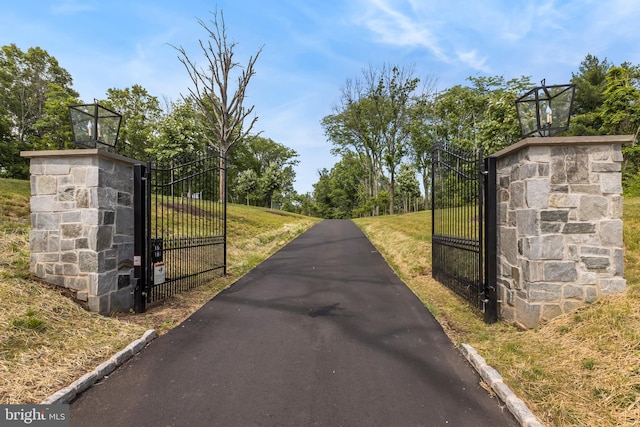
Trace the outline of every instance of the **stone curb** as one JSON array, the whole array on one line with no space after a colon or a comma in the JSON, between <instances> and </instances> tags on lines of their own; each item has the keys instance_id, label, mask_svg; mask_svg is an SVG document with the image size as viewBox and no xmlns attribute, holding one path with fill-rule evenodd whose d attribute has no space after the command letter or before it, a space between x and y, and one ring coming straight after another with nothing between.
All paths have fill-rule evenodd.
<instances>
[{"instance_id":1,"label":"stone curb","mask_svg":"<svg viewBox=\"0 0 640 427\"><path fill-rule=\"evenodd\" d=\"M485 383L494 391L501 401L503 401L509 410L522 427L545 427L528 408L524 402L516 396L514 392L504 383L500 374L493 368L488 365L483 357L471 346L467 344L461 344L460 350L463 355L479 374Z\"/></svg>"},{"instance_id":2,"label":"stone curb","mask_svg":"<svg viewBox=\"0 0 640 427\"><path fill-rule=\"evenodd\" d=\"M134 341L122 350L115 354L108 360L97 367L91 372L84 375L66 387L59 390L42 401L41 404L65 404L71 402L74 398L111 373L119 366L141 351L144 347L157 337L157 335L154 329L150 329L145 332L141 338Z\"/></svg>"}]
</instances>

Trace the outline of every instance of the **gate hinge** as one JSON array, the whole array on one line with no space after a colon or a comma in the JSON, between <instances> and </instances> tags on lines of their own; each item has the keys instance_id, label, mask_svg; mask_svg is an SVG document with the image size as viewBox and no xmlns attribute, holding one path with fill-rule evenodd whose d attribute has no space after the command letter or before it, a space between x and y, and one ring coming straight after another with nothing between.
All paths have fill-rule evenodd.
<instances>
[{"instance_id":1,"label":"gate hinge","mask_svg":"<svg viewBox=\"0 0 640 427\"><path fill-rule=\"evenodd\" d=\"M486 305L491 301L488 299L484 299L481 301L483 305L482 308L482 313L485 313L486 311Z\"/></svg>"}]
</instances>

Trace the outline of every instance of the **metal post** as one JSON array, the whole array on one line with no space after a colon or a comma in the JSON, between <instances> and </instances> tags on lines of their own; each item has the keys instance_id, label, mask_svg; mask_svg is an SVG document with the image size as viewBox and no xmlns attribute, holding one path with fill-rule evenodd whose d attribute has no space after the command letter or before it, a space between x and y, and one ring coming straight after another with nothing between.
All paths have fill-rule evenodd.
<instances>
[{"instance_id":1,"label":"metal post","mask_svg":"<svg viewBox=\"0 0 640 427\"><path fill-rule=\"evenodd\" d=\"M474 237L478 242L478 276L477 274L478 285L476 288L476 294L479 298L478 302L484 303L478 306L486 311L486 272L484 248L485 237L484 233L485 221L483 214L485 211L485 199L487 191L485 183L485 175L484 158L482 148L476 150L477 160L476 166L477 168L476 195L477 193L476 204L476 208L474 214L477 219L478 226Z\"/></svg>"},{"instance_id":2,"label":"metal post","mask_svg":"<svg viewBox=\"0 0 640 427\"><path fill-rule=\"evenodd\" d=\"M435 211L434 206L435 208L436 178L435 180L436 174L436 163L439 158L435 155L437 152L437 147L435 144L432 148L431 176L431 224L432 236L436 232L435 225Z\"/></svg>"},{"instance_id":3,"label":"metal post","mask_svg":"<svg viewBox=\"0 0 640 427\"><path fill-rule=\"evenodd\" d=\"M223 154L223 192L223 240L223 275L227 275L227 189L228 182L227 169L227 150L223 150Z\"/></svg>"},{"instance_id":4,"label":"metal post","mask_svg":"<svg viewBox=\"0 0 640 427\"><path fill-rule=\"evenodd\" d=\"M151 238L151 219L152 213L151 204L152 190L152 166L150 157L147 157L146 168L145 166L142 183L144 186L144 201L145 210L141 227L144 231L144 248L142 260L145 271L145 279L143 291L143 295L145 304L145 312L146 310L146 303L151 300L149 294L153 277L153 267L149 250Z\"/></svg>"},{"instance_id":5,"label":"metal post","mask_svg":"<svg viewBox=\"0 0 640 427\"><path fill-rule=\"evenodd\" d=\"M134 221L135 225L134 240L134 280L135 284L134 297L134 312L141 313L146 311L146 290L147 270L145 261L146 257L146 226L145 228L146 216L147 196L146 191L145 166L137 163L134 167Z\"/></svg>"},{"instance_id":6,"label":"metal post","mask_svg":"<svg viewBox=\"0 0 640 427\"><path fill-rule=\"evenodd\" d=\"M96 103L94 107L94 120L92 126L93 124L93 138L96 142L96 147L94 148L99 148L97 147L98 135L98 116L99 118L98 104Z\"/></svg>"},{"instance_id":7,"label":"metal post","mask_svg":"<svg viewBox=\"0 0 640 427\"><path fill-rule=\"evenodd\" d=\"M485 307L484 320L488 323L493 323L497 321L498 314L497 299L497 198L496 165L497 159L494 157L488 157L484 160L486 173L484 177L485 181L485 288Z\"/></svg>"}]
</instances>

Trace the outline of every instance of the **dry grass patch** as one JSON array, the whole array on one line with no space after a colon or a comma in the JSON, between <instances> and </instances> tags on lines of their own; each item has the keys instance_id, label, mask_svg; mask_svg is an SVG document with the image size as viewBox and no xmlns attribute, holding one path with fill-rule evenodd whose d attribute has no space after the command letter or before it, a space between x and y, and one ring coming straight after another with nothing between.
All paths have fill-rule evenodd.
<instances>
[{"instance_id":1,"label":"dry grass patch","mask_svg":"<svg viewBox=\"0 0 640 427\"><path fill-rule=\"evenodd\" d=\"M37 403L60 388L69 384L88 372L136 339L140 338L146 329L155 328L162 334L180 323L224 288L318 220L291 214L275 215L264 209L230 205L228 213L229 221L229 275L192 291L177 295L153 306L147 313L140 315L124 314L108 317L89 312L65 296L62 290L31 280L29 273L29 181L0 180L0 404Z\"/></svg>"},{"instance_id":2,"label":"dry grass patch","mask_svg":"<svg viewBox=\"0 0 640 427\"><path fill-rule=\"evenodd\" d=\"M431 224L429 212L355 220L401 277L436 317L456 345L467 343L476 348L483 357L503 375L505 381L545 424L551 426L625 426L640 425L640 282L640 215L640 199L627 199L624 206L625 264L628 289L625 293L606 298L571 314L554 319L535 330L522 331L502 321L488 326L482 320L482 316L456 295L430 277L431 253Z\"/></svg>"},{"instance_id":3,"label":"dry grass patch","mask_svg":"<svg viewBox=\"0 0 640 427\"><path fill-rule=\"evenodd\" d=\"M140 326L89 313L54 289L43 284L25 279L28 274L28 236L26 232L0 232L0 253L2 258L0 276L0 404L37 403L56 390L67 385L142 335L145 329Z\"/></svg>"},{"instance_id":4,"label":"dry grass patch","mask_svg":"<svg viewBox=\"0 0 640 427\"><path fill-rule=\"evenodd\" d=\"M144 329L137 325L108 318L87 312L51 287L29 280L29 247L28 243L29 219L29 182L13 180L0 180L0 394L0 403L37 403L56 390L70 383L142 335Z\"/></svg>"},{"instance_id":5,"label":"dry grass patch","mask_svg":"<svg viewBox=\"0 0 640 427\"><path fill-rule=\"evenodd\" d=\"M30 182L25 180L5 179L0 179L0 228L8 230L30 226L30 220L29 216L30 212L29 202L30 192Z\"/></svg>"}]
</instances>

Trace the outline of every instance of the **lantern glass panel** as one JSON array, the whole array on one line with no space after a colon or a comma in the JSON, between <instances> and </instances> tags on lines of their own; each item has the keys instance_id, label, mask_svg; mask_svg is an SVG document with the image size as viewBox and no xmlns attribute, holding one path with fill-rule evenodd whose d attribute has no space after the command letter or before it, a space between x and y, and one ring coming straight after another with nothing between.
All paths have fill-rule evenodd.
<instances>
[{"instance_id":1,"label":"lantern glass panel","mask_svg":"<svg viewBox=\"0 0 640 427\"><path fill-rule=\"evenodd\" d=\"M74 142L88 142L92 140L89 128L93 122L93 114L88 112L84 106L77 106L74 108L70 108L70 113Z\"/></svg>"},{"instance_id":2,"label":"lantern glass panel","mask_svg":"<svg viewBox=\"0 0 640 427\"><path fill-rule=\"evenodd\" d=\"M555 85L551 86L543 86L532 89L516 101L517 111L523 137L534 136L551 136L556 135L568 129L575 89L575 85Z\"/></svg>"},{"instance_id":3,"label":"lantern glass panel","mask_svg":"<svg viewBox=\"0 0 640 427\"><path fill-rule=\"evenodd\" d=\"M83 105L74 105L69 107L70 117L72 126L74 142L79 145L91 148L115 148L119 131L121 120L121 115L97 104L85 104Z\"/></svg>"}]
</instances>

